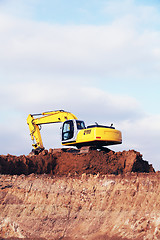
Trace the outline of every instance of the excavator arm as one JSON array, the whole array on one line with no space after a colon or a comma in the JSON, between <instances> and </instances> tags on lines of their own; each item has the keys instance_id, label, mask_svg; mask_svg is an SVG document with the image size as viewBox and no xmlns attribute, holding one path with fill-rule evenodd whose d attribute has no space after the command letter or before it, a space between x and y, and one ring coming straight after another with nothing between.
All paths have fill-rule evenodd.
<instances>
[{"instance_id":1,"label":"excavator arm","mask_svg":"<svg viewBox=\"0 0 160 240\"><path fill-rule=\"evenodd\" d=\"M33 141L34 143L35 141L37 142L31 145L35 148L33 149L40 149L40 150L44 149L44 148L40 132L40 126L43 124L56 123L61 122L65 122L66 120L77 119L77 117L73 114L69 112L67 112L63 110L56 110L58 111L54 111L44 112L40 114L29 114L27 119L27 123L29 126L29 127L31 138Z\"/></svg>"}]
</instances>

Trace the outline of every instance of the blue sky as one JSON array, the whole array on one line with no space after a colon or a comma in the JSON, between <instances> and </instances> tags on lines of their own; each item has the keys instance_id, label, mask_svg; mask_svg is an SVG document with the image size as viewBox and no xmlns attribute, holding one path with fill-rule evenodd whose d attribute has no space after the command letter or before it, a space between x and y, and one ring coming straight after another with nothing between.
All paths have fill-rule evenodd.
<instances>
[{"instance_id":1,"label":"blue sky","mask_svg":"<svg viewBox=\"0 0 160 240\"><path fill-rule=\"evenodd\" d=\"M159 108L160 98L159 92L160 86L160 29L159 25L160 19L160 1L111 0L60 1L24 0L0 0L0 54L1 112L0 127L1 135L0 154L13 154L17 155L28 154L32 148L26 119L29 113L37 113L57 109L64 109L72 112L79 118L85 120L88 124L96 122L107 124L114 123L116 127L122 131L123 137L123 145L112 147L117 151L133 149L141 152L146 160L153 164L156 169L160 169L159 145L160 131L160 112ZM51 127L43 126L42 135L46 148L61 147L59 127L55 126Z\"/></svg>"}]
</instances>

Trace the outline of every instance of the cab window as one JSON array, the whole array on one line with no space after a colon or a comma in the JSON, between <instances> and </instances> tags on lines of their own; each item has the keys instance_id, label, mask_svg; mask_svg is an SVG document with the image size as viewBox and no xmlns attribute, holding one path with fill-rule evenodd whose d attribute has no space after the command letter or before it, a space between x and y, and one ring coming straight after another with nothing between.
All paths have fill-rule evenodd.
<instances>
[{"instance_id":1,"label":"cab window","mask_svg":"<svg viewBox=\"0 0 160 240\"><path fill-rule=\"evenodd\" d=\"M73 138L74 132L74 126L72 121L67 121L65 122L64 122L62 130L62 140L67 140Z\"/></svg>"},{"instance_id":2,"label":"cab window","mask_svg":"<svg viewBox=\"0 0 160 240\"><path fill-rule=\"evenodd\" d=\"M84 129L85 127L85 123L82 121L77 120L76 122L77 124L77 129L79 130L80 129Z\"/></svg>"}]
</instances>

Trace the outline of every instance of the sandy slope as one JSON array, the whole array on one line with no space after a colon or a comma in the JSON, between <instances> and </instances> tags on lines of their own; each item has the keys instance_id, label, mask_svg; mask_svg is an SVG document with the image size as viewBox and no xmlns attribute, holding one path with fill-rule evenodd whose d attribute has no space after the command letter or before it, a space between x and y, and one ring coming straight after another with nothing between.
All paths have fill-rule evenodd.
<instances>
[{"instance_id":1,"label":"sandy slope","mask_svg":"<svg viewBox=\"0 0 160 240\"><path fill-rule=\"evenodd\" d=\"M111 237L116 236L131 239L135 238L148 239L160 239L160 187L159 183L160 177L160 173L140 174L130 174L116 176L112 175L101 176L95 175L86 176L86 174L78 177L53 177L45 175L13 176L1 175L0 180L1 189L0 194L0 237L18 237L22 238L26 237L30 238L61 239L68 237L67 239L107 239L106 235Z\"/></svg>"}]
</instances>

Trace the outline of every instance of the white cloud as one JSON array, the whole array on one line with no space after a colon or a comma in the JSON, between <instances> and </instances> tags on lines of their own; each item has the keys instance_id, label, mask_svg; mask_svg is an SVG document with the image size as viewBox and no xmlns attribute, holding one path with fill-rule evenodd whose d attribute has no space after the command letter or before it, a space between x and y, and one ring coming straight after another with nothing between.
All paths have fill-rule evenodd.
<instances>
[{"instance_id":1,"label":"white cloud","mask_svg":"<svg viewBox=\"0 0 160 240\"><path fill-rule=\"evenodd\" d=\"M68 110L72 108L75 112L81 115L88 120L92 117L97 117L96 121L103 121L106 117L110 121L117 118L120 119L132 118L136 119L142 115L140 106L138 102L133 98L126 95L122 95L112 94L100 89L90 86L86 86L81 83L80 79L70 79L71 83L69 82L65 82L66 78L62 79L59 79L59 82L50 80L43 83L40 79L40 83L36 82L27 82L10 83L8 88L7 86L1 86L2 94L0 100L3 105L6 109L17 112L25 112L36 111L41 112L43 111L54 110L58 108L64 108Z\"/></svg>"},{"instance_id":2,"label":"white cloud","mask_svg":"<svg viewBox=\"0 0 160 240\"><path fill-rule=\"evenodd\" d=\"M35 74L41 69L40 74L53 74L57 73L63 75L69 74L74 75L88 75L97 76L118 77L119 75L125 79L131 76L136 78L143 76L148 77L148 72L154 70L154 75L159 74L159 70L157 67L157 62L159 59L155 53L158 53L160 48L160 43L159 39L160 33L152 31L146 31L142 33L138 33L135 28L128 23L126 26L117 20L109 25L99 26L82 25L80 26L65 26L34 22L25 20L20 21L14 17L2 15L0 17L0 32L1 36L0 41L0 49L1 53L0 58L0 71L3 73L9 72L18 73Z\"/></svg>"},{"instance_id":3,"label":"white cloud","mask_svg":"<svg viewBox=\"0 0 160 240\"><path fill-rule=\"evenodd\" d=\"M22 0L24 1L18 0L1 0L0 3L0 13L4 13L5 15L9 15L16 16L16 17L24 19L29 17L33 16L34 12L34 8L36 5L34 4L38 3L37 0Z\"/></svg>"},{"instance_id":4,"label":"white cloud","mask_svg":"<svg viewBox=\"0 0 160 240\"><path fill-rule=\"evenodd\" d=\"M131 24L137 27L142 29L144 28L144 24L148 24L147 27L153 27L153 25L157 24L157 20L159 20L159 14L157 6L155 3L150 4L146 2L131 0L125 0L121 1L117 0L111 1L113 0L108 0L104 5L103 12L110 16L114 21L119 20L119 22L124 24L127 25Z\"/></svg>"}]
</instances>

